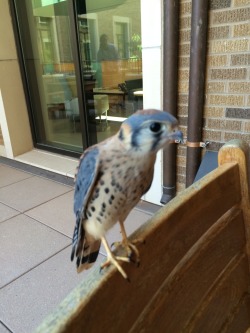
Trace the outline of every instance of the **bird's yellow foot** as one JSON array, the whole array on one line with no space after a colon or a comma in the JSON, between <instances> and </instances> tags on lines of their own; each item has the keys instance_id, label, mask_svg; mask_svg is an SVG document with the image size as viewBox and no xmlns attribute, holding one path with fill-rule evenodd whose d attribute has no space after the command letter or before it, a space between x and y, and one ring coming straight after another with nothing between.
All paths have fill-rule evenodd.
<instances>
[{"instance_id":1,"label":"bird's yellow foot","mask_svg":"<svg viewBox=\"0 0 250 333\"><path fill-rule=\"evenodd\" d=\"M120 246L125 250L127 254L127 259L128 257L129 261L134 262L139 266L140 262L140 257L139 252L135 244L141 244L146 242L142 239L136 239L131 242L127 239L124 239L120 242L115 242L111 245L114 246L116 249L119 245ZM134 256L136 258L133 258L133 254Z\"/></svg>"},{"instance_id":2,"label":"bird's yellow foot","mask_svg":"<svg viewBox=\"0 0 250 333\"><path fill-rule=\"evenodd\" d=\"M118 262L118 261L129 262L130 262L130 259L126 257L124 257L116 256L111 253L107 255L109 256L108 257L107 260L101 265L100 270L100 272L103 268L108 267L112 264L114 265L121 274L126 280L129 280L127 275L121 266Z\"/></svg>"}]
</instances>

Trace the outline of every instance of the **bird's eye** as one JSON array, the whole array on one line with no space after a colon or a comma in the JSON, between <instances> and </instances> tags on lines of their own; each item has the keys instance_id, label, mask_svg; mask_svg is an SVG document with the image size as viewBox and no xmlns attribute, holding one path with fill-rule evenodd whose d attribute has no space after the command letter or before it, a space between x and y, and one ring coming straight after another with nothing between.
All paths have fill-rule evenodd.
<instances>
[{"instance_id":1,"label":"bird's eye","mask_svg":"<svg viewBox=\"0 0 250 333\"><path fill-rule=\"evenodd\" d=\"M160 123L154 122L156 123L152 123L150 126L150 130L155 133L159 132L162 128L162 124Z\"/></svg>"}]
</instances>

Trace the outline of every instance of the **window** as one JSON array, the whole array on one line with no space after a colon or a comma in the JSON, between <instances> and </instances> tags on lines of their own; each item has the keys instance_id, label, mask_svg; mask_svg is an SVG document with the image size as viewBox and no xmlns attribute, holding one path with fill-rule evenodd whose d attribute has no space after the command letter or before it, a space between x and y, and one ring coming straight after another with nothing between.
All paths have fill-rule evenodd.
<instances>
[{"instance_id":1,"label":"window","mask_svg":"<svg viewBox=\"0 0 250 333\"><path fill-rule=\"evenodd\" d=\"M26 87L29 91L29 102L36 146L47 149L58 150L68 153L80 153L87 146L109 137L117 132L122 121L142 105L142 94L134 93L142 90L142 61L140 52L134 52L140 48L140 38L135 42L134 36L141 36L140 7L140 0L66 0L62 1L54 0L26 0L22 1L14 0L16 5L22 45ZM77 7L77 13L73 12Z\"/></svg>"}]
</instances>

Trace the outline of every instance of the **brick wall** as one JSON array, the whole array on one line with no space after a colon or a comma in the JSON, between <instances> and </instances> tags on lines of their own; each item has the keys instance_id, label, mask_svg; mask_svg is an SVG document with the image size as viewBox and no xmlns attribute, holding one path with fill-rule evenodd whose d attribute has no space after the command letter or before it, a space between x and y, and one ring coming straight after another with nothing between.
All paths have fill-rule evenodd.
<instances>
[{"instance_id":1,"label":"brick wall","mask_svg":"<svg viewBox=\"0 0 250 333\"><path fill-rule=\"evenodd\" d=\"M249 20L250 16L250 0L210 0L207 58L206 84L204 114L203 141L210 141L208 149L217 151L223 143L231 139L237 138L241 138L250 143L250 26ZM180 35L179 80L179 90L178 113L182 130L186 136L187 115L189 80L189 64L190 42L191 14L191 1L181 0ZM185 181L186 147L178 147L178 190L183 189Z\"/></svg>"}]
</instances>

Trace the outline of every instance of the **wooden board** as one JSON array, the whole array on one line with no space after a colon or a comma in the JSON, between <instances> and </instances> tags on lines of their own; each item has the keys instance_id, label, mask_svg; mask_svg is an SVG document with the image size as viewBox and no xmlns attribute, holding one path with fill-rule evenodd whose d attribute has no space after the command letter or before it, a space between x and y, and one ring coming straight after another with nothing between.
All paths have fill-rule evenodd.
<instances>
[{"instance_id":1,"label":"wooden board","mask_svg":"<svg viewBox=\"0 0 250 333\"><path fill-rule=\"evenodd\" d=\"M55 312L38 328L37 332L62 332L117 332L121 333L134 332L231 332L244 333L249 326L249 303L248 299L250 239L250 216L249 193L246 163L246 146L238 142L234 142L222 148L219 154L219 167L184 191L164 207L143 226L134 233L131 238L144 238L147 244L138 246L141 257L141 267L136 267L132 264L122 264L132 283L129 283L112 267L106 271L104 275L99 275L99 267L94 268L86 281L82 282L62 303ZM122 255L122 248L117 252ZM234 331L238 324L239 331Z\"/></svg>"},{"instance_id":2,"label":"wooden board","mask_svg":"<svg viewBox=\"0 0 250 333\"><path fill-rule=\"evenodd\" d=\"M149 332L158 331L176 333L186 326L191 317L195 315L203 305L210 290L220 275L224 272L232 257L236 256L243 251L245 242L244 239L244 227L241 211L235 209L234 212L230 211L221 218L187 253L166 279L156 294L143 312L130 332ZM204 332L214 332L213 330L209 331L204 330ZM247 269L247 262L245 261L245 266ZM203 330L197 330L197 332L203 332Z\"/></svg>"},{"instance_id":3,"label":"wooden board","mask_svg":"<svg viewBox=\"0 0 250 333\"><path fill-rule=\"evenodd\" d=\"M222 328L221 333L228 333L243 332L250 333L250 297L248 293L246 293L242 298L239 303L235 310L230 319L226 324L225 327Z\"/></svg>"}]
</instances>

